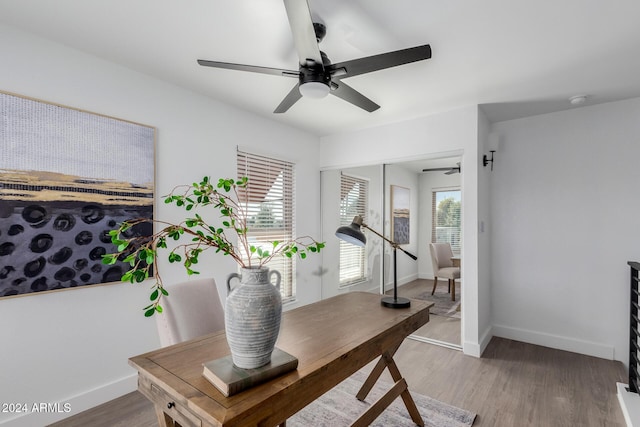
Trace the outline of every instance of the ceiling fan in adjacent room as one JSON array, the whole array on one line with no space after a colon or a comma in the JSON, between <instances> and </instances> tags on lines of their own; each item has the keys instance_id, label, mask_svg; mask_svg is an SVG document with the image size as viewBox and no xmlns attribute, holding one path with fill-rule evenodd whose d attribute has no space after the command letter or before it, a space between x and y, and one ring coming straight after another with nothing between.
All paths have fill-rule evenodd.
<instances>
[{"instance_id":1,"label":"ceiling fan in adjacent room","mask_svg":"<svg viewBox=\"0 0 640 427\"><path fill-rule=\"evenodd\" d=\"M424 169L421 171L425 172L440 171L445 171L445 175L449 175L462 172L461 171L461 167L459 162L458 162L456 167L448 167L434 168Z\"/></svg>"},{"instance_id":2,"label":"ceiling fan in adjacent room","mask_svg":"<svg viewBox=\"0 0 640 427\"><path fill-rule=\"evenodd\" d=\"M284 3L299 59L299 71L205 60L197 60L198 64L205 66L298 78L298 82L275 109L274 113L284 113L303 96L313 98L322 98L329 94L334 95L369 112L377 110L380 106L342 81L342 79L414 62L431 58L431 49L429 44L353 60L332 64L324 52L320 51L318 44L326 35L326 28L324 24L312 21L307 0L284 0Z\"/></svg>"}]
</instances>

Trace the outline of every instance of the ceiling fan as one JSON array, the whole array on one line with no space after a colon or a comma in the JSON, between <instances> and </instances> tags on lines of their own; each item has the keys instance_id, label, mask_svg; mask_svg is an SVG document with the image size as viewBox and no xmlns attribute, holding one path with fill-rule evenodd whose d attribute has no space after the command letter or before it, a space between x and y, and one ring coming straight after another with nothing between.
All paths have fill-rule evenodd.
<instances>
[{"instance_id":1,"label":"ceiling fan","mask_svg":"<svg viewBox=\"0 0 640 427\"><path fill-rule=\"evenodd\" d=\"M449 175L462 172L461 171L461 167L459 162L458 162L456 167L449 167L435 168L425 169L421 170L424 172L439 171L445 171L445 175Z\"/></svg>"},{"instance_id":2,"label":"ceiling fan","mask_svg":"<svg viewBox=\"0 0 640 427\"><path fill-rule=\"evenodd\" d=\"M204 66L298 78L298 82L275 109L273 113L284 113L303 96L313 98L323 98L330 93L369 112L377 110L380 106L342 81L342 79L414 62L431 58L431 49L429 44L353 60L332 64L324 52L320 51L318 44L326 35L326 28L324 24L312 21L307 0L283 0L292 32L295 46L299 59L299 71L205 60L198 59L198 64Z\"/></svg>"}]
</instances>

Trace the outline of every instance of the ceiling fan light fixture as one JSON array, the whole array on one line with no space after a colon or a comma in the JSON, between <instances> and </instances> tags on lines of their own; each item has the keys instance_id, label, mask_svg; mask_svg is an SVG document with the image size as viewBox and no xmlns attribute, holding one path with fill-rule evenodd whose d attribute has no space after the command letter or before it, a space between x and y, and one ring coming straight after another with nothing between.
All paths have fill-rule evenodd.
<instances>
[{"instance_id":1,"label":"ceiling fan light fixture","mask_svg":"<svg viewBox=\"0 0 640 427\"><path fill-rule=\"evenodd\" d=\"M301 83L299 86L299 91L302 96L315 99L320 99L325 97L329 94L330 90L330 86L322 82L310 81L312 82Z\"/></svg>"}]
</instances>

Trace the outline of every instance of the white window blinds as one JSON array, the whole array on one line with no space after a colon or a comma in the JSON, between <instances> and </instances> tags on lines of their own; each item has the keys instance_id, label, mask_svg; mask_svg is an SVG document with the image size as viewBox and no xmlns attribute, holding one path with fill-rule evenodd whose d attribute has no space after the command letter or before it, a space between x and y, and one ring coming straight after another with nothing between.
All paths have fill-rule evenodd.
<instances>
[{"instance_id":1,"label":"white window blinds","mask_svg":"<svg viewBox=\"0 0 640 427\"><path fill-rule=\"evenodd\" d=\"M341 194L340 207L340 226L350 224L356 215L360 215L366 224L367 220L366 216L368 207L367 197L368 193L368 181L360 178L342 174L340 181L340 190ZM357 282L365 280L366 276L366 263L365 248L354 245L340 240L339 247L339 271L340 285L345 286Z\"/></svg>"},{"instance_id":2,"label":"white window blinds","mask_svg":"<svg viewBox=\"0 0 640 427\"><path fill-rule=\"evenodd\" d=\"M452 190L450 191L433 191L432 196L432 243L449 243L454 254L459 255L461 248L461 190Z\"/></svg>"},{"instance_id":3,"label":"white window blinds","mask_svg":"<svg viewBox=\"0 0 640 427\"><path fill-rule=\"evenodd\" d=\"M248 238L251 245L271 251L273 241L285 242L295 239L294 184L294 163L239 151L237 155L237 169L238 177L248 177L248 187L238 195L247 213ZM295 257L289 258L283 256L273 258L265 267L279 271L282 279L280 288L284 302L295 297Z\"/></svg>"}]
</instances>

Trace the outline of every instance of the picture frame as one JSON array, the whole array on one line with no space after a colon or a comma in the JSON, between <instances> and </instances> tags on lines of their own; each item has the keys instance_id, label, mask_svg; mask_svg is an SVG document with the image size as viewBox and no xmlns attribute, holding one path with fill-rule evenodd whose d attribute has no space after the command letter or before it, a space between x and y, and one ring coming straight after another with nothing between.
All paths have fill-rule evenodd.
<instances>
[{"instance_id":1,"label":"picture frame","mask_svg":"<svg viewBox=\"0 0 640 427\"><path fill-rule=\"evenodd\" d=\"M410 189L395 185L390 185L391 229L392 240L398 244L410 244Z\"/></svg>"},{"instance_id":2,"label":"picture frame","mask_svg":"<svg viewBox=\"0 0 640 427\"><path fill-rule=\"evenodd\" d=\"M130 266L119 261L114 265L102 264L102 255L116 251L108 233L124 220L138 218L153 218L156 128L150 126L14 94L0 91L0 178L0 297L20 296L43 292L117 282ZM129 230L132 235L152 235L152 225Z\"/></svg>"}]
</instances>

